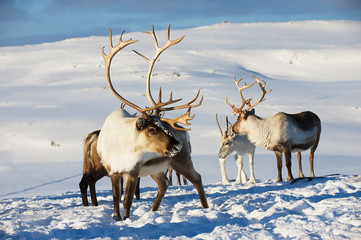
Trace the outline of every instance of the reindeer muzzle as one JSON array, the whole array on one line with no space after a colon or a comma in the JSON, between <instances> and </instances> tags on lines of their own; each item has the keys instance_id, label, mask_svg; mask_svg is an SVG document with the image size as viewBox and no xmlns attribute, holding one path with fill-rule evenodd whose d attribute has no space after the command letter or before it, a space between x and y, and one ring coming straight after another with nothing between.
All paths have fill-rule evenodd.
<instances>
[{"instance_id":1,"label":"reindeer muzzle","mask_svg":"<svg viewBox=\"0 0 361 240\"><path fill-rule=\"evenodd\" d=\"M167 149L166 154L166 155L170 157L174 157L176 155L180 152L182 148L182 144L179 142L173 137Z\"/></svg>"}]
</instances>

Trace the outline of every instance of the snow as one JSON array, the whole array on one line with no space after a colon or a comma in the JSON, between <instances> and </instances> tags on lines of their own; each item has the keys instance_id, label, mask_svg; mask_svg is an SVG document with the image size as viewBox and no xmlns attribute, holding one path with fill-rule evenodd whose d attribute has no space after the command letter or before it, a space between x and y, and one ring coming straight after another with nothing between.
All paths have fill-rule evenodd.
<instances>
[{"instance_id":1,"label":"snow","mask_svg":"<svg viewBox=\"0 0 361 240\"><path fill-rule=\"evenodd\" d=\"M82 170L82 141L87 133L100 128L108 114L119 107L120 103L109 91L106 84L103 61L99 48L105 45L108 51L108 36L80 38L44 44L0 48L0 224L0 239L82 239L130 239L283 239L361 239L361 195L360 190L361 154L359 146L361 131L361 21L301 21L277 23L226 23L181 30L171 30L171 40L186 35L183 41L167 50L156 64L152 81L153 96L161 85L165 99L172 90L174 98L193 99L198 88L205 97L202 106L191 111L197 115L192 121L190 134L195 168L202 176L210 209L202 209L195 188L191 186L169 187L158 212L149 212L157 190L154 181L148 177L141 180L141 199L132 204L131 219L116 223L111 217L113 207L110 180L106 177L97 183L99 207L82 207L78 186ZM274 183L277 173L274 153L257 148L255 158L256 184L221 184L221 175L217 156L220 145L220 135L214 118L217 112L224 129L226 115L234 122L231 109L224 103L227 96L232 103L239 103L240 99L233 82L234 77L252 81L252 74L268 82L266 86L273 89L256 109L258 116L267 117L280 111L292 113L308 110L315 112L322 121L321 141L315 155L315 173L318 178L289 182ZM143 32L125 33L123 40L131 38L140 41L121 51L113 62L112 77L116 89L128 99L141 106L148 105L144 94L147 63L131 51L135 49L146 56L152 56L154 48L151 38ZM226 165L228 177L236 178L236 166L231 156ZM303 152L303 168L305 175L309 175L308 152ZM256 88L247 90L247 96L257 98L259 92ZM165 31L157 31L159 43L164 43ZM297 177L298 169L297 162L293 155L293 174ZM284 166L283 177L287 173Z\"/></svg>"},{"instance_id":2,"label":"snow","mask_svg":"<svg viewBox=\"0 0 361 240\"><path fill-rule=\"evenodd\" d=\"M109 215L113 212L111 190L98 191L99 207L83 207L78 192L69 192L60 194L22 198L3 199L1 205L1 234L6 237L32 239L67 239L94 239L99 238L118 239L220 239L290 239L356 239L360 237L361 231L361 216L360 199L361 177L338 175L310 180L301 180L293 183L285 182L276 184L270 180L262 180L256 184L249 183L244 185L215 183L205 185L210 209L201 209L194 186L170 187L158 212L149 212L157 189L153 187L142 188L141 199L133 202L131 218L124 221L116 222Z\"/></svg>"}]
</instances>

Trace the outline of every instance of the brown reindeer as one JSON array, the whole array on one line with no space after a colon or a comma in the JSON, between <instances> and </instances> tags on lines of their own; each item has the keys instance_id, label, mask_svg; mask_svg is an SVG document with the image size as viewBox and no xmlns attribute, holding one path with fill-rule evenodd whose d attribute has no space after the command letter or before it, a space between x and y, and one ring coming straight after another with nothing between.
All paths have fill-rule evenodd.
<instances>
[{"instance_id":1,"label":"brown reindeer","mask_svg":"<svg viewBox=\"0 0 361 240\"><path fill-rule=\"evenodd\" d=\"M299 167L299 177L304 177L301 164L301 152L310 149L310 161L311 177L314 177L314 168L313 166L314 154L319 142L321 130L321 122L317 115L309 111L303 112L296 114L289 114L280 112L268 118L263 119L255 115L254 107L265 100L264 95L272 90L265 90L265 81L262 82L254 76L255 81L251 84L240 87L239 83L242 79L234 80L240 94L242 101L241 107L237 108L229 103L226 98L226 102L232 107L234 114L238 114L238 119L232 128L235 133L247 133L249 140L257 146L262 147L275 152L277 160L278 174L277 182L282 181L282 152L285 156L287 169L288 169L288 180L293 179L291 168L291 152L297 152ZM255 84L256 82L262 92L261 98L255 104L251 104L251 99L245 100L241 92ZM247 105L248 109L242 109Z\"/></svg>"}]
</instances>

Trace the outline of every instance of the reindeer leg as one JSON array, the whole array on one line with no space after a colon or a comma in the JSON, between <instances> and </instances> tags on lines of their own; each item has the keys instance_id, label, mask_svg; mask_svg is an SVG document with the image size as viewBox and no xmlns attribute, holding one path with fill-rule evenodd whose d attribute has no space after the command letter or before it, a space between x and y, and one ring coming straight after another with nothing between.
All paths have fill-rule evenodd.
<instances>
[{"instance_id":1,"label":"reindeer leg","mask_svg":"<svg viewBox=\"0 0 361 240\"><path fill-rule=\"evenodd\" d=\"M124 220L130 217L130 209L133 202L134 197L137 183L138 180L139 170L136 171L131 172L133 173L127 175L125 190L124 198L123 202L124 212Z\"/></svg>"},{"instance_id":2,"label":"reindeer leg","mask_svg":"<svg viewBox=\"0 0 361 240\"><path fill-rule=\"evenodd\" d=\"M90 192L91 196L92 206L98 206L98 204L96 194L96 190L95 186L97 181L101 179L103 177L107 175L107 173L105 169L103 171L95 172L91 174L90 179L91 179L90 184Z\"/></svg>"},{"instance_id":3,"label":"reindeer leg","mask_svg":"<svg viewBox=\"0 0 361 240\"><path fill-rule=\"evenodd\" d=\"M87 174L83 174L83 176L79 184L80 190L81 190L81 194L82 198L83 206L89 206L87 195L87 189L89 184L88 183L88 176Z\"/></svg>"},{"instance_id":4,"label":"reindeer leg","mask_svg":"<svg viewBox=\"0 0 361 240\"><path fill-rule=\"evenodd\" d=\"M180 177L180 173L176 172L177 180L177 185L180 186L181 184Z\"/></svg>"},{"instance_id":5,"label":"reindeer leg","mask_svg":"<svg viewBox=\"0 0 361 240\"><path fill-rule=\"evenodd\" d=\"M208 205L206 195L202 184L202 180L200 174L198 174L195 170L191 161L187 163L179 163L175 161L171 161L171 166L174 170L178 172L184 176L193 184L197 191L203 208L208 208Z\"/></svg>"},{"instance_id":6,"label":"reindeer leg","mask_svg":"<svg viewBox=\"0 0 361 240\"><path fill-rule=\"evenodd\" d=\"M155 181L158 185L158 192L152 207L151 210L152 211L156 211L158 210L167 189L169 185L169 181L164 173L160 173L152 175L151 176Z\"/></svg>"},{"instance_id":7,"label":"reindeer leg","mask_svg":"<svg viewBox=\"0 0 361 240\"><path fill-rule=\"evenodd\" d=\"M314 170L314 163L313 165L314 157L314 153L316 149L317 148L311 148L310 153L309 159L310 163L310 168L311 174L310 172L310 177L315 177Z\"/></svg>"},{"instance_id":8,"label":"reindeer leg","mask_svg":"<svg viewBox=\"0 0 361 240\"><path fill-rule=\"evenodd\" d=\"M281 182L282 180L282 152L280 151L274 151L274 152L276 156L277 161L278 177L276 181L277 182Z\"/></svg>"},{"instance_id":9,"label":"reindeer leg","mask_svg":"<svg viewBox=\"0 0 361 240\"><path fill-rule=\"evenodd\" d=\"M297 152L298 163L299 167L299 173L298 177L300 178L304 178L304 175L302 169L302 165L301 158L302 158L301 156L301 152Z\"/></svg>"},{"instance_id":10,"label":"reindeer leg","mask_svg":"<svg viewBox=\"0 0 361 240\"><path fill-rule=\"evenodd\" d=\"M172 174L173 170L170 166L168 169L169 181L169 186L173 186L172 179Z\"/></svg>"},{"instance_id":11,"label":"reindeer leg","mask_svg":"<svg viewBox=\"0 0 361 240\"><path fill-rule=\"evenodd\" d=\"M91 196L92 206L98 206L98 204L96 196L96 191L95 186L96 182L95 181L91 181L90 186L89 184L90 188L90 192Z\"/></svg>"},{"instance_id":12,"label":"reindeer leg","mask_svg":"<svg viewBox=\"0 0 361 240\"><path fill-rule=\"evenodd\" d=\"M226 158L219 158L219 160L221 171L222 179L222 183L229 183L229 180L228 180L226 172L225 167Z\"/></svg>"},{"instance_id":13,"label":"reindeer leg","mask_svg":"<svg viewBox=\"0 0 361 240\"><path fill-rule=\"evenodd\" d=\"M138 177L138 179L135 192L135 196L138 201L140 198L140 177Z\"/></svg>"},{"instance_id":14,"label":"reindeer leg","mask_svg":"<svg viewBox=\"0 0 361 240\"><path fill-rule=\"evenodd\" d=\"M254 173L254 150L253 152L248 154L249 160L250 177L250 180L248 180L252 183L256 183L256 181Z\"/></svg>"},{"instance_id":15,"label":"reindeer leg","mask_svg":"<svg viewBox=\"0 0 361 240\"><path fill-rule=\"evenodd\" d=\"M120 199L124 193L124 179L122 176L120 179Z\"/></svg>"},{"instance_id":16,"label":"reindeer leg","mask_svg":"<svg viewBox=\"0 0 361 240\"><path fill-rule=\"evenodd\" d=\"M285 154L286 165L288 172L288 178L287 180L289 181L293 179L294 179L292 173L291 165L292 167L291 158L291 152L287 150L283 153Z\"/></svg>"},{"instance_id":17,"label":"reindeer leg","mask_svg":"<svg viewBox=\"0 0 361 240\"><path fill-rule=\"evenodd\" d=\"M113 200L114 209L113 218L114 219L117 221L122 220L120 212L120 208L119 206L121 194L120 196L120 189L119 182L120 184L121 175L117 174L112 174L110 176L112 184Z\"/></svg>"},{"instance_id":18,"label":"reindeer leg","mask_svg":"<svg viewBox=\"0 0 361 240\"><path fill-rule=\"evenodd\" d=\"M237 165L238 166L238 170L237 177L235 182L238 183L246 183L247 181L247 177L245 171L244 173L243 164L243 155L236 154L234 157Z\"/></svg>"},{"instance_id":19,"label":"reindeer leg","mask_svg":"<svg viewBox=\"0 0 361 240\"><path fill-rule=\"evenodd\" d=\"M184 185L188 185L188 183L185 177L185 176L182 175L182 177Z\"/></svg>"}]
</instances>

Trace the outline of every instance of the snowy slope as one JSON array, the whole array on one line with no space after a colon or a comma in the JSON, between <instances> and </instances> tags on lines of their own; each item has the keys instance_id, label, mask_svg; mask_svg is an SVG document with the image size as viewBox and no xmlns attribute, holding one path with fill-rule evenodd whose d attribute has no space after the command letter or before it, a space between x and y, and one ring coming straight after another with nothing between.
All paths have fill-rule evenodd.
<instances>
[{"instance_id":1,"label":"snowy slope","mask_svg":"<svg viewBox=\"0 0 361 240\"><path fill-rule=\"evenodd\" d=\"M165 96L172 90L175 98L191 99L199 88L205 99L201 107L193 110L196 116L192 122L191 138L195 168L202 175L211 208L206 210L201 209L193 187L172 188L166 195L158 213L148 213L156 190L154 182L149 178L142 179L142 205L136 202L132 209L134 218L123 223L114 223L110 217L112 205L109 178L102 179L97 186L101 193L101 206L97 208L81 208L78 189L82 168L82 139L88 133L100 127L107 115L121 104L108 90L105 79L103 62L99 48L108 45L108 37L89 37L29 46L0 48L0 198L0 238L12 236L19 238L77 237L94 238L107 231L104 237L122 236L120 230L125 231L124 236L152 234L149 238L185 237L215 238L223 236L274 239L288 236L303 239L318 237L352 238L359 234L360 218L360 191L359 178L351 177L361 173L361 152L359 147L361 131L361 22L345 21L304 21L298 22L241 24L230 23L171 31L172 40L186 34L184 41L165 52L155 66L152 87L154 94L161 85ZM306 182L275 184L276 164L274 154L257 148L255 160L255 174L259 182L255 185L219 185L220 173L217 155L219 147L220 135L215 123L215 112L223 119L227 115L236 121L225 101L227 95L233 104L241 101L233 83L234 76L252 82L252 74L267 81L267 86L273 89L256 109L258 116L266 117L280 111L292 113L307 110L317 113L322 122L321 142L316 152L315 175L344 174ZM125 34L124 39L134 38L141 41L123 50L115 60L112 69L112 78L116 87L124 96L140 105L148 105L144 97L147 63L130 50L135 49L147 56L153 55L153 42L148 35L138 32ZM236 176L234 163L232 159L227 164L230 177ZM303 162L305 175L310 174L306 151ZM157 31L159 42L164 41L166 31ZM256 88L246 93L255 98L260 94ZM150 232L152 228L168 229L169 234L158 231ZM197 224L197 230L191 231L190 223ZM39 218L30 217L32 212L39 212ZM298 170L294 160L293 172L295 176ZM325 212L332 212L331 216L326 216Z\"/></svg>"}]
</instances>

